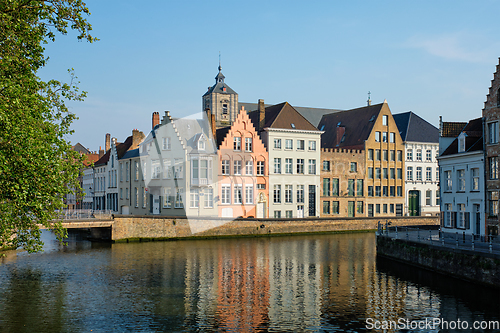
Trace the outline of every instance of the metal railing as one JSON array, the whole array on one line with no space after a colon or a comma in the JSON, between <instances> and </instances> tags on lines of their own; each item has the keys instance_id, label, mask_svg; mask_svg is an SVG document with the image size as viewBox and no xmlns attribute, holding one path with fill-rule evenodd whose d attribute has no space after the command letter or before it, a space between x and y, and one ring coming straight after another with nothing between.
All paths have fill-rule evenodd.
<instances>
[{"instance_id":1,"label":"metal railing","mask_svg":"<svg viewBox=\"0 0 500 333\"><path fill-rule=\"evenodd\" d=\"M500 254L500 237L492 235L486 236L454 232L456 233L446 232L441 230L413 227L390 226L390 222L383 224L379 222L378 225L377 235L394 239L398 239L444 247L450 249L459 249L468 250L485 253L491 253Z\"/></svg>"},{"instance_id":2,"label":"metal railing","mask_svg":"<svg viewBox=\"0 0 500 333\"><path fill-rule=\"evenodd\" d=\"M108 210L104 211L88 209L65 209L57 212L57 218L65 220L70 220L91 219L111 219L112 215L112 212Z\"/></svg>"}]
</instances>

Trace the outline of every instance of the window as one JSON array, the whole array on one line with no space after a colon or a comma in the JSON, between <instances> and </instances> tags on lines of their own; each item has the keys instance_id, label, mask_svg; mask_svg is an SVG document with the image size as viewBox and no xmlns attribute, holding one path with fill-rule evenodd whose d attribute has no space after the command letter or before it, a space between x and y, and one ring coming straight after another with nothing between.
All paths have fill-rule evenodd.
<instances>
[{"instance_id":1,"label":"window","mask_svg":"<svg viewBox=\"0 0 500 333\"><path fill-rule=\"evenodd\" d=\"M409 167L411 166L407 167L407 179L408 181L412 181L413 179L413 167Z\"/></svg>"},{"instance_id":2,"label":"window","mask_svg":"<svg viewBox=\"0 0 500 333\"><path fill-rule=\"evenodd\" d=\"M304 159L297 159L297 174L303 174L304 172Z\"/></svg>"},{"instance_id":3,"label":"window","mask_svg":"<svg viewBox=\"0 0 500 333\"><path fill-rule=\"evenodd\" d=\"M297 203L304 203L304 185L297 185Z\"/></svg>"},{"instance_id":4,"label":"window","mask_svg":"<svg viewBox=\"0 0 500 333\"><path fill-rule=\"evenodd\" d=\"M277 184L275 184L274 187L274 203L281 203L281 185Z\"/></svg>"},{"instance_id":5,"label":"window","mask_svg":"<svg viewBox=\"0 0 500 333\"><path fill-rule=\"evenodd\" d=\"M333 178L332 181L332 196L338 196L339 194L339 179L337 178Z\"/></svg>"},{"instance_id":6,"label":"window","mask_svg":"<svg viewBox=\"0 0 500 333\"><path fill-rule=\"evenodd\" d=\"M492 191L488 192L489 215L490 216L494 216L494 217L498 216L498 203L499 195L497 191Z\"/></svg>"},{"instance_id":7,"label":"window","mask_svg":"<svg viewBox=\"0 0 500 333\"><path fill-rule=\"evenodd\" d=\"M379 214L380 214L380 204L377 204L375 205L376 209L376 213Z\"/></svg>"},{"instance_id":8,"label":"window","mask_svg":"<svg viewBox=\"0 0 500 333\"><path fill-rule=\"evenodd\" d=\"M445 206L445 211L444 226L447 227L452 227L453 223L452 222L452 215L453 217L452 210L452 205L451 203L443 205Z\"/></svg>"},{"instance_id":9,"label":"window","mask_svg":"<svg viewBox=\"0 0 500 333\"><path fill-rule=\"evenodd\" d=\"M377 132L379 131L375 132L375 142L380 142L381 136L381 132Z\"/></svg>"},{"instance_id":10,"label":"window","mask_svg":"<svg viewBox=\"0 0 500 333\"><path fill-rule=\"evenodd\" d=\"M356 183L357 192L357 196L363 196L363 189L364 191L363 183L363 179L357 179L356 181L357 185Z\"/></svg>"},{"instance_id":11,"label":"window","mask_svg":"<svg viewBox=\"0 0 500 333\"><path fill-rule=\"evenodd\" d=\"M293 218L293 212L292 210L288 210L284 213L286 214L286 218Z\"/></svg>"},{"instance_id":12,"label":"window","mask_svg":"<svg viewBox=\"0 0 500 333\"><path fill-rule=\"evenodd\" d=\"M498 143L498 122L490 122L492 123L488 123L488 142L489 144L493 144Z\"/></svg>"},{"instance_id":13,"label":"window","mask_svg":"<svg viewBox=\"0 0 500 333\"><path fill-rule=\"evenodd\" d=\"M383 186L382 189L382 195L385 197L389 196L388 195L388 186Z\"/></svg>"},{"instance_id":14,"label":"window","mask_svg":"<svg viewBox=\"0 0 500 333\"><path fill-rule=\"evenodd\" d=\"M384 143L388 142L388 132L383 132L382 135L382 142L386 142Z\"/></svg>"},{"instance_id":15,"label":"window","mask_svg":"<svg viewBox=\"0 0 500 333\"><path fill-rule=\"evenodd\" d=\"M465 216L466 215L465 210L465 204L457 204L458 213L457 220L457 228L461 228L464 229L466 225Z\"/></svg>"},{"instance_id":16,"label":"window","mask_svg":"<svg viewBox=\"0 0 500 333\"><path fill-rule=\"evenodd\" d=\"M143 203L142 207L145 208L147 205L147 192L145 188L143 186L142 191L142 199L143 197L142 203Z\"/></svg>"},{"instance_id":17,"label":"window","mask_svg":"<svg viewBox=\"0 0 500 333\"><path fill-rule=\"evenodd\" d=\"M190 208L198 208L199 206L199 189L191 189L190 192Z\"/></svg>"},{"instance_id":18,"label":"window","mask_svg":"<svg viewBox=\"0 0 500 333\"><path fill-rule=\"evenodd\" d=\"M281 211L274 211L274 218L281 218Z\"/></svg>"},{"instance_id":19,"label":"window","mask_svg":"<svg viewBox=\"0 0 500 333\"><path fill-rule=\"evenodd\" d=\"M498 179L498 157L490 157L489 160L489 178L492 179Z\"/></svg>"},{"instance_id":20,"label":"window","mask_svg":"<svg viewBox=\"0 0 500 333\"><path fill-rule=\"evenodd\" d=\"M383 179L388 179L388 168L384 168L382 169L383 173Z\"/></svg>"},{"instance_id":21,"label":"window","mask_svg":"<svg viewBox=\"0 0 500 333\"><path fill-rule=\"evenodd\" d=\"M233 174L236 175L241 175L242 161L240 160L236 160L234 161L233 162Z\"/></svg>"},{"instance_id":22,"label":"window","mask_svg":"<svg viewBox=\"0 0 500 333\"><path fill-rule=\"evenodd\" d=\"M426 160L427 162L431 162L432 160L432 154L431 150L426 150Z\"/></svg>"},{"instance_id":23,"label":"window","mask_svg":"<svg viewBox=\"0 0 500 333\"><path fill-rule=\"evenodd\" d=\"M461 169L462 170L457 170L457 191L465 192L465 170Z\"/></svg>"},{"instance_id":24,"label":"window","mask_svg":"<svg viewBox=\"0 0 500 333\"><path fill-rule=\"evenodd\" d=\"M222 174L225 175L229 175L230 161L228 160L223 160L222 163Z\"/></svg>"},{"instance_id":25,"label":"window","mask_svg":"<svg viewBox=\"0 0 500 333\"><path fill-rule=\"evenodd\" d=\"M253 185L249 184L251 185L245 185L245 203L248 204L253 204L254 200L254 196Z\"/></svg>"},{"instance_id":26,"label":"window","mask_svg":"<svg viewBox=\"0 0 500 333\"><path fill-rule=\"evenodd\" d=\"M375 168L375 178L377 179L381 179L381 168Z\"/></svg>"},{"instance_id":27,"label":"window","mask_svg":"<svg viewBox=\"0 0 500 333\"><path fill-rule=\"evenodd\" d=\"M316 149L316 141L309 141L309 150L311 151L315 151Z\"/></svg>"},{"instance_id":28,"label":"window","mask_svg":"<svg viewBox=\"0 0 500 333\"><path fill-rule=\"evenodd\" d=\"M402 168L397 168L397 179L402 179Z\"/></svg>"},{"instance_id":29,"label":"window","mask_svg":"<svg viewBox=\"0 0 500 333\"><path fill-rule=\"evenodd\" d=\"M397 186L397 195L398 197L402 197L402 186Z\"/></svg>"},{"instance_id":30,"label":"window","mask_svg":"<svg viewBox=\"0 0 500 333\"><path fill-rule=\"evenodd\" d=\"M353 182L356 180L352 179L348 179L348 196L354 196L355 189L354 188L355 183Z\"/></svg>"},{"instance_id":31,"label":"window","mask_svg":"<svg viewBox=\"0 0 500 333\"><path fill-rule=\"evenodd\" d=\"M120 182L123 182L123 176L124 170L123 172L124 166L123 168L124 164L125 163L120 163Z\"/></svg>"},{"instance_id":32,"label":"window","mask_svg":"<svg viewBox=\"0 0 500 333\"><path fill-rule=\"evenodd\" d=\"M351 162L350 165L350 171L353 172L357 172L357 163L355 162Z\"/></svg>"},{"instance_id":33,"label":"window","mask_svg":"<svg viewBox=\"0 0 500 333\"><path fill-rule=\"evenodd\" d=\"M285 185L285 203L292 203L293 187L293 185Z\"/></svg>"},{"instance_id":34,"label":"window","mask_svg":"<svg viewBox=\"0 0 500 333\"><path fill-rule=\"evenodd\" d=\"M139 162L137 161L134 162L135 168L135 180L139 180L139 172L140 174Z\"/></svg>"},{"instance_id":35,"label":"window","mask_svg":"<svg viewBox=\"0 0 500 333\"><path fill-rule=\"evenodd\" d=\"M323 181L323 196L330 196L330 179L328 178L324 178Z\"/></svg>"},{"instance_id":36,"label":"window","mask_svg":"<svg viewBox=\"0 0 500 333\"><path fill-rule=\"evenodd\" d=\"M139 197L138 188L136 187L135 186L134 191L135 207L139 207Z\"/></svg>"},{"instance_id":37,"label":"window","mask_svg":"<svg viewBox=\"0 0 500 333\"><path fill-rule=\"evenodd\" d=\"M367 187L368 191L368 195L369 197L373 197L374 193L373 190L373 186L369 186Z\"/></svg>"},{"instance_id":38,"label":"window","mask_svg":"<svg viewBox=\"0 0 500 333\"><path fill-rule=\"evenodd\" d=\"M305 144L304 140L297 140L297 150L304 150Z\"/></svg>"},{"instance_id":39,"label":"window","mask_svg":"<svg viewBox=\"0 0 500 333\"><path fill-rule=\"evenodd\" d=\"M390 161L395 161L395 150L390 150Z\"/></svg>"},{"instance_id":40,"label":"window","mask_svg":"<svg viewBox=\"0 0 500 333\"><path fill-rule=\"evenodd\" d=\"M281 158L274 158L274 173L277 174L281 174Z\"/></svg>"},{"instance_id":41,"label":"window","mask_svg":"<svg viewBox=\"0 0 500 333\"><path fill-rule=\"evenodd\" d=\"M171 208L171 188L163 188L163 208Z\"/></svg>"},{"instance_id":42,"label":"window","mask_svg":"<svg viewBox=\"0 0 500 333\"><path fill-rule=\"evenodd\" d=\"M233 147L234 151L241 151L241 137L235 137L233 140Z\"/></svg>"},{"instance_id":43,"label":"window","mask_svg":"<svg viewBox=\"0 0 500 333\"><path fill-rule=\"evenodd\" d=\"M368 177L369 179L373 179L374 174L373 173L373 167L368 167Z\"/></svg>"},{"instance_id":44,"label":"window","mask_svg":"<svg viewBox=\"0 0 500 333\"><path fill-rule=\"evenodd\" d=\"M405 158L409 161L412 161L413 159L413 151L412 149L408 149L407 152L407 158Z\"/></svg>"},{"instance_id":45,"label":"window","mask_svg":"<svg viewBox=\"0 0 500 333\"><path fill-rule=\"evenodd\" d=\"M390 143L395 143L395 134L394 132L390 132Z\"/></svg>"},{"instance_id":46,"label":"window","mask_svg":"<svg viewBox=\"0 0 500 333\"><path fill-rule=\"evenodd\" d=\"M126 178L126 182L129 182L130 178L129 180L129 162L126 162L125 165L125 169L126 175L125 180Z\"/></svg>"},{"instance_id":47,"label":"window","mask_svg":"<svg viewBox=\"0 0 500 333\"><path fill-rule=\"evenodd\" d=\"M339 201L332 201L332 214L339 214Z\"/></svg>"},{"instance_id":48,"label":"window","mask_svg":"<svg viewBox=\"0 0 500 333\"><path fill-rule=\"evenodd\" d=\"M445 171L444 174L445 179L444 184L444 190L447 191L452 191L452 178L451 171Z\"/></svg>"},{"instance_id":49,"label":"window","mask_svg":"<svg viewBox=\"0 0 500 333\"><path fill-rule=\"evenodd\" d=\"M233 192L234 196L233 201L234 204L241 204L242 202L242 185L234 185L233 188Z\"/></svg>"},{"instance_id":50,"label":"window","mask_svg":"<svg viewBox=\"0 0 500 333\"><path fill-rule=\"evenodd\" d=\"M373 153L374 153L373 149L368 149L368 160L372 161L373 159Z\"/></svg>"},{"instance_id":51,"label":"window","mask_svg":"<svg viewBox=\"0 0 500 333\"><path fill-rule=\"evenodd\" d=\"M314 174L312 175L316 174L316 160L314 159L309 159L309 166L308 164L309 168L309 174Z\"/></svg>"},{"instance_id":52,"label":"window","mask_svg":"<svg viewBox=\"0 0 500 333\"><path fill-rule=\"evenodd\" d=\"M479 168L473 168L471 169L472 183L471 190L474 191L479 191Z\"/></svg>"},{"instance_id":53,"label":"window","mask_svg":"<svg viewBox=\"0 0 500 333\"><path fill-rule=\"evenodd\" d=\"M257 175L264 175L264 168L265 164L264 161L258 161L257 164Z\"/></svg>"},{"instance_id":54,"label":"window","mask_svg":"<svg viewBox=\"0 0 500 333\"><path fill-rule=\"evenodd\" d=\"M250 152L252 151L253 147L253 141L251 137L247 137L246 139L245 137L245 151Z\"/></svg>"},{"instance_id":55,"label":"window","mask_svg":"<svg viewBox=\"0 0 500 333\"><path fill-rule=\"evenodd\" d=\"M204 207L207 208L213 208L213 188L205 188L204 193Z\"/></svg>"},{"instance_id":56,"label":"window","mask_svg":"<svg viewBox=\"0 0 500 333\"><path fill-rule=\"evenodd\" d=\"M257 184L257 189L260 190L264 190L266 189L266 185L264 184Z\"/></svg>"},{"instance_id":57,"label":"window","mask_svg":"<svg viewBox=\"0 0 500 333\"><path fill-rule=\"evenodd\" d=\"M125 190L126 201L127 200L129 199L129 191L128 186Z\"/></svg>"},{"instance_id":58,"label":"window","mask_svg":"<svg viewBox=\"0 0 500 333\"><path fill-rule=\"evenodd\" d=\"M330 214L330 201L323 201L323 214Z\"/></svg>"},{"instance_id":59,"label":"window","mask_svg":"<svg viewBox=\"0 0 500 333\"><path fill-rule=\"evenodd\" d=\"M416 149L416 161L422 161L422 152L419 148L417 151Z\"/></svg>"},{"instance_id":60,"label":"window","mask_svg":"<svg viewBox=\"0 0 500 333\"><path fill-rule=\"evenodd\" d=\"M376 197L380 197L381 195L381 186L375 186L375 195Z\"/></svg>"},{"instance_id":61,"label":"window","mask_svg":"<svg viewBox=\"0 0 500 333\"><path fill-rule=\"evenodd\" d=\"M402 152L403 151L399 150L397 152L397 161L402 161Z\"/></svg>"},{"instance_id":62,"label":"window","mask_svg":"<svg viewBox=\"0 0 500 333\"><path fill-rule=\"evenodd\" d=\"M253 175L253 161L246 161L246 175Z\"/></svg>"},{"instance_id":63,"label":"window","mask_svg":"<svg viewBox=\"0 0 500 333\"><path fill-rule=\"evenodd\" d=\"M281 139L279 139L275 138L274 141L274 148L277 149L281 149Z\"/></svg>"},{"instance_id":64,"label":"window","mask_svg":"<svg viewBox=\"0 0 500 333\"><path fill-rule=\"evenodd\" d=\"M291 139L286 139L285 142L285 149L289 150L293 149L293 140Z\"/></svg>"},{"instance_id":65,"label":"window","mask_svg":"<svg viewBox=\"0 0 500 333\"><path fill-rule=\"evenodd\" d=\"M221 190L221 204L230 204L231 202L231 192L230 185L222 185Z\"/></svg>"},{"instance_id":66,"label":"window","mask_svg":"<svg viewBox=\"0 0 500 333\"><path fill-rule=\"evenodd\" d=\"M431 206L432 202L432 197L431 199L432 191L430 190L426 190L426 204L427 206Z\"/></svg>"},{"instance_id":67,"label":"window","mask_svg":"<svg viewBox=\"0 0 500 333\"><path fill-rule=\"evenodd\" d=\"M387 213L387 204L383 204L383 213Z\"/></svg>"},{"instance_id":68,"label":"window","mask_svg":"<svg viewBox=\"0 0 500 333\"><path fill-rule=\"evenodd\" d=\"M323 171L330 171L330 161L324 160L323 163Z\"/></svg>"},{"instance_id":69,"label":"window","mask_svg":"<svg viewBox=\"0 0 500 333\"><path fill-rule=\"evenodd\" d=\"M440 204L440 191L438 190L436 190L436 195L435 193L436 201L436 206L439 206Z\"/></svg>"},{"instance_id":70,"label":"window","mask_svg":"<svg viewBox=\"0 0 500 333\"><path fill-rule=\"evenodd\" d=\"M375 152L375 157L376 161L380 161L381 159L381 153L380 149L377 149Z\"/></svg>"},{"instance_id":71,"label":"window","mask_svg":"<svg viewBox=\"0 0 500 333\"><path fill-rule=\"evenodd\" d=\"M395 179L395 168L390 168L390 179Z\"/></svg>"},{"instance_id":72,"label":"window","mask_svg":"<svg viewBox=\"0 0 500 333\"><path fill-rule=\"evenodd\" d=\"M123 199L123 188L120 188L120 199Z\"/></svg>"},{"instance_id":73,"label":"window","mask_svg":"<svg viewBox=\"0 0 500 333\"><path fill-rule=\"evenodd\" d=\"M223 105L222 103L222 113L223 115L227 115L228 113L228 104L224 103Z\"/></svg>"},{"instance_id":74,"label":"window","mask_svg":"<svg viewBox=\"0 0 500 333\"><path fill-rule=\"evenodd\" d=\"M387 115L383 115L382 118L382 124L383 126L387 126L388 124L388 117Z\"/></svg>"},{"instance_id":75,"label":"window","mask_svg":"<svg viewBox=\"0 0 500 333\"><path fill-rule=\"evenodd\" d=\"M432 181L432 169L431 167L427 167L426 170L426 181Z\"/></svg>"},{"instance_id":76,"label":"window","mask_svg":"<svg viewBox=\"0 0 500 333\"><path fill-rule=\"evenodd\" d=\"M286 158L285 161L285 173L287 174L291 174L293 173L292 169L293 159L291 158Z\"/></svg>"},{"instance_id":77,"label":"window","mask_svg":"<svg viewBox=\"0 0 500 333\"><path fill-rule=\"evenodd\" d=\"M360 214L363 214L363 208L364 206L362 201L359 201L355 204L357 205L356 212Z\"/></svg>"},{"instance_id":78,"label":"window","mask_svg":"<svg viewBox=\"0 0 500 333\"><path fill-rule=\"evenodd\" d=\"M202 139L201 138L198 142L198 150L205 150L205 141Z\"/></svg>"},{"instance_id":79,"label":"window","mask_svg":"<svg viewBox=\"0 0 500 333\"><path fill-rule=\"evenodd\" d=\"M388 150L383 150L383 161L388 161Z\"/></svg>"},{"instance_id":80,"label":"window","mask_svg":"<svg viewBox=\"0 0 500 333\"><path fill-rule=\"evenodd\" d=\"M171 165L171 161L167 159L164 159L163 162L164 169L163 176L164 179L171 179L172 177L173 171Z\"/></svg>"},{"instance_id":81,"label":"window","mask_svg":"<svg viewBox=\"0 0 500 333\"><path fill-rule=\"evenodd\" d=\"M170 150L171 148L171 141L170 137L164 137L162 140L162 149L165 150Z\"/></svg>"},{"instance_id":82,"label":"window","mask_svg":"<svg viewBox=\"0 0 500 333\"><path fill-rule=\"evenodd\" d=\"M416 180L418 181L422 181L422 169L421 167L417 167L416 170Z\"/></svg>"},{"instance_id":83,"label":"window","mask_svg":"<svg viewBox=\"0 0 500 333\"><path fill-rule=\"evenodd\" d=\"M388 194L392 197L396 196L395 195L395 186L390 186L389 188L390 192L389 190L390 193Z\"/></svg>"},{"instance_id":84,"label":"window","mask_svg":"<svg viewBox=\"0 0 500 333\"><path fill-rule=\"evenodd\" d=\"M183 177L183 164L182 159L175 159L174 174L175 179L182 179Z\"/></svg>"}]
</instances>

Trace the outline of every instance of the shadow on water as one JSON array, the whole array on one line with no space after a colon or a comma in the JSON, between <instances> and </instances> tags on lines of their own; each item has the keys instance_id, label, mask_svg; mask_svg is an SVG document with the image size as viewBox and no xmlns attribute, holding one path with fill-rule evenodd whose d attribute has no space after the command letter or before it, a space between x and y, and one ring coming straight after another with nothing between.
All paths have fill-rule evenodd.
<instances>
[{"instance_id":1,"label":"shadow on water","mask_svg":"<svg viewBox=\"0 0 500 333\"><path fill-rule=\"evenodd\" d=\"M416 285L415 286L429 288L431 292L438 293L443 298L453 299L462 303L470 309L474 309L475 312L480 311L484 312L485 316L497 320L500 314L500 290L487 287L421 268L386 258L377 256L376 263L377 271L392 276L400 281L406 281Z\"/></svg>"}]
</instances>

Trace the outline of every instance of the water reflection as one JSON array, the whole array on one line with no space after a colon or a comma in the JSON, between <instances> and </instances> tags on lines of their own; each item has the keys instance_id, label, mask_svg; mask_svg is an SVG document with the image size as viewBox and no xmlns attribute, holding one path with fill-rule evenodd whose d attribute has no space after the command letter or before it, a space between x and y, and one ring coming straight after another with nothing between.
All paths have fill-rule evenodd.
<instances>
[{"instance_id":1,"label":"water reflection","mask_svg":"<svg viewBox=\"0 0 500 333\"><path fill-rule=\"evenodd\" d=\"M20 254L2 260L0 266L0 332L11 332L138 331L270 331L333 331L356 332L365 330L365 319L381 320L416 319L439 317L455 320L459 317L469 320L498 319L498 294L466 284L451 285L448 278L390 262L376 260L375 239L373 234L350 234L284 237L115 244L85 242L85 234L74 234L65 248L45 234L48 240L45 253L32 255Z\"/></svg>"}]
</instances>

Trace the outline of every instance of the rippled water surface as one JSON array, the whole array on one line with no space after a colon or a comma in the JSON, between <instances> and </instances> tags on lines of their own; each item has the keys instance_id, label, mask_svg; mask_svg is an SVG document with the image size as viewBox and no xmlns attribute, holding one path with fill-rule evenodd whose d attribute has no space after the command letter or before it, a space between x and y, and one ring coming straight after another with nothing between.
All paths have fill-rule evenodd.
<instances>
[{"instance_id":1,"label":"rippled water surface","mask_svg":"<svg viewBox=\"0 0 500 333\"><path fill-rule=\"evenodd\" d=\"M367 320L385 320L439 318L452 321L500 320L500 298L498 292L478 287L443 276L376 258L375 235L367 233L260 238L159 242L120 244L90 243L80 234L72 233L67 247L60 247L49 232L44 232L45 252L31 255L13 251L0 261L0 332L119 332L226 331L241 332L328 331L351 332L366 331ZM440 331L422 329L417 332Z\"/></svg>"}]
</instances>

